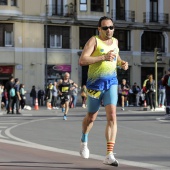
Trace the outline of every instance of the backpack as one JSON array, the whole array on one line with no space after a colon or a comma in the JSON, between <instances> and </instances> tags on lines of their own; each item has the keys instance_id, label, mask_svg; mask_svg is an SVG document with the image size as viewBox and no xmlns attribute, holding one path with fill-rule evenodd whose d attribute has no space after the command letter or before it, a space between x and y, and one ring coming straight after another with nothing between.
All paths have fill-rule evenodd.
<instances>
[{"instance_id":1,"label":"backpack","mask_svg":"<svg viewBox=\"0 0 170 170\"><path fill-rule=\"evenodd\" d=\"M167 82L167 86L169 86L170 88L170 77L169 75Z\"/></svg>"},{"instance_id":2,"label":"backpack","mask_svg":"<svg viewBox=\"0 0 170 170\"><path fill-rule=\"evenodd\" d=\"M13 97L16 95L15 90L16 89L12 88L10 90L10 96Z\"/></svg>"}]
</instances>

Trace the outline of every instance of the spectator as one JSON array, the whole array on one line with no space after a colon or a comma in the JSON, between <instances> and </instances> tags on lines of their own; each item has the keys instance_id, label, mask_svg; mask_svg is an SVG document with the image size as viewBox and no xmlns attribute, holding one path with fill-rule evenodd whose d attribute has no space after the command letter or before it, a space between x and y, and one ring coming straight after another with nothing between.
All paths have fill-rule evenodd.
<instances>
[{"instance_id":1,"label":"spectator","mask_svg":"<svg viewBox=\"0 0 170 170\"><path fill-rule=\"evenodd\" d=\"M170 69L169 67L168 72L162 79L162 83L165 87L166 91L165 89L166 95L166 113L165 117L170 118Z\"/></svg>"},{"instance_id":2,"label":"spectator","mask_svg":"<svg viewBox=\"0 0 170 170\"><path fill-rule=\"evenodd\" d=\"M57 106L58 92L57 86L57 82L54 82L54 85L52 91L52 103L53 109L59 109Z\"/></svg>"},{"instance_id":3,"label":"spectator","mask_svg":"<svg viewBox=\"0 0 170 170\"><path fill-rule=\"evenodd\" d=\"M26 92L24 88L26 86L24 84L20 84L20 93L21 99L20 104L22 111L24 109L26 102L26 95L25 97Z\"/></svg>"},{"instance_id":4,"label":"spectator","mask_svg":"<svg viewBox=\"0 0 170 170\"><path fill-rule=\"evenodd\" d=\"M149 75L146 76L148 77L144 80L142 89L143 93L145 96L146 104L149 105L149 98L147 93L146 92L146 84L149 79Z\"/></svg>"},{"instance_id":5,"label":"spectator","mask_svg":"<svg viewBox=\"0 0 170 170\"><path fill-rule=\"evenodd\" d=\"M53 86L51 82L50 82L46 90L45 96L46 104L47 109L49 110L53 109L51 108L52 104L51 106L52 98L52 92Z\"/></svg>"},{"instance_id":6,"label":"spectator","mask_svg":"<svg viewBox=\"0 0 170 170\"><path fill-rule=\"evenodd\" d=\"M32 86L31 93L30 91L30 96L32 99L32 106L35 106L36 94L36 90L35 86Z\"/></svg>"},{"instance_id":7,"label":"spectator","mask_svg":"<svg viewBox=\"0 0 170 170\"><path fill-rule=\"evenodd\" d=\"M155 111L156 104L155 101L155 94L156 90L155 85L156 87L155 82L154 78L153 80L153 75L151 75L153 74L149 75L149 79L146 83L146 92L148 96L149 100L149 103L151 111Z\"/></svg>"},{"instance_id":8,"label":"spectator","mask_svg":"<svg viewBox=\"0 0 170 170\"><path fill-rule=\"evenodd\" d=\"M69 92L72 92L70 94L71 98L70 103L70 108L73 107L71 108L76 108L77 100L78 90L78 86L76 83L74 86L73 85L71 89L73 89Z\"/></svg>"},{"instance_id":9,"label":"spectator","mask_svg":"<svg viewBox=\"0 0 170 170\"><path fill-rule=\"evenodd\" d=\"M121 110L125 110L124 108L126 101L127 103L129 91L130 88L128 84L127 84L125 79L122 79L122 82L120 87L122 92L121 97L121 106L122 106Z\"/></svg>"},{"instance_id":10,"label":"spectator","mask_svg":"<svg viewBox=\"0 0 170 170\"><path fill-rule=\"evenodd\" d=\"M0 113L1 111L2 98L4 90L4 87L1 83L0 86Z\"/></svg>"},{"instance_id":11,"label":"spectator","mask_svg":"<svg viewBox=\"0 0 170 170\"><path fill-rule=\"evenodd\" d=\"M138 86L136 82L135 82L133 86L132 85L132 89L134 96L135 105L138 106L139 106L139 102L140 94L139 92L141 91L140 87Z\"/></svg>"},{"instance_id":12,"label":"spectator","mask_svg":"<svg viewBox=\"0 0 170 170\"><path fill-rule=\"evenodd\" d=\"M38 104L39 106L43 106L44 98L44 93L45 95L44 90L40 89L38 92Z\"/></svg>"},{"instance_id":13,"label":"spectator","mask_svg":"<svg viewBox=\"0 0 170 170\"><path fill-rule=\"evenodd\" d=\"M83 85L81 91L82 103L82 107L85 108L86 108L87 92L87 90L86 85Z\"/></svg>"},{"instance_id":14,"label":"spectator","mask_svg":"<svg viewBox=\"0 0 170 170\"><path fill-rule=\"evenodd\" d=\"M16 107L16 114L21 114L19 111L20 107L19 109L20 105L20 103L21 99L19 87L19 79L17 78L15 78L15 82L14 86L15 92L15 96L13 97L14 99L12 105L12 113L14 113L14 104Z\"/></svg>"},{"instance_id":15,"label":"spectator","mask_svg":"<svg viewBox=\"0 0 170 170\"><path fill-rule=\"evenodd\" d=\"M13 97L10 96L10 89L13 87L14 83L14 78L15 77L11 76L5 85L5 89L7 93L8 102L7 107L7 114L11 114L12 113L12 109Z\"/></svg>"},{"instance_id":16,"label":"spectator","mask_svg":"<svg viewBox=\"0 0 170 170\"><path fill-rule=\"evenodd\" d=\"M134 106L134 93L133 95L132 87L130 87L128 96L129 106Z\"/></svg>"},{"instance_id":17,"label":"spectator","mask_svg":"<svg viewBox=\"0 0 170 170\"><path fill-rule=\"evenodd\" d=\"M165 101L165 86L163 86L161 79L158 83L158 92L159 90L158 97L159 95L158 103L158 107L164 107Z\"/></svg>"}]
</instances>

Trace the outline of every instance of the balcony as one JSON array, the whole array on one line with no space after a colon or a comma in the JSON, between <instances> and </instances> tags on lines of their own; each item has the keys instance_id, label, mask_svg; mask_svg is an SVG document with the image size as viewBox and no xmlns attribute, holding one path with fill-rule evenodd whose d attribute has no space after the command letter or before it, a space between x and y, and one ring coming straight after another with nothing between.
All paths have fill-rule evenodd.
<instances>
[{"instance_id":1,"label":"balcony","mask_svg":"<svg viewBox=\"0 0 170 170\"><path fill-rule=\"evenodd\" d=\"M169 14L161 13L155 13L147 12L149 13L145 12L143 14L143 22L146 23L156 23L165 24L169 24Z\"/></svg>"},{"instance_id":2,"label":"balcony","mask_svg":"<svg viewBox=\"0 0 170 170\"><path fill-rule=\"evenodd\" d=\"M121 20L129 22L135 22L135 11L125 10L112 10L111 14L112 13L111 15L113 16L113 20Z\"/></svg>"}]
</instances>

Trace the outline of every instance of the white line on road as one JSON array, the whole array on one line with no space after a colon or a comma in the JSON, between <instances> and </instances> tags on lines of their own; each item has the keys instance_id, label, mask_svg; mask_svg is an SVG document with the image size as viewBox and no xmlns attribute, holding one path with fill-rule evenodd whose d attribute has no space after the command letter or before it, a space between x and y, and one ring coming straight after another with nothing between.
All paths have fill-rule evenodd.
<instances>
[{"instance_id":1,"label":"white line on road","mask_svg":"<svg viewBox=\"0 0 170 170\"><path fill-rule=\"evenodd\" d=\"M7 137L6 137L1 134L2 132L2 130L0 130L0 138L9 138Z\"/></svg>"}]
</instances>

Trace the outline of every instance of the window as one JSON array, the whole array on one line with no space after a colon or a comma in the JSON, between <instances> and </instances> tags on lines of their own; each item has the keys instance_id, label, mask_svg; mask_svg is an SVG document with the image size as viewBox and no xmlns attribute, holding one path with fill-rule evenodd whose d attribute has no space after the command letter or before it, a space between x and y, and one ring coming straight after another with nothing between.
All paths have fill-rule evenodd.
<instances>
[{"instance_id":1,"label":"window","mask_svg":"<svg viewBox=\"0 0 170 170\"><path fill-rule=\"evenodd\" d=\"M104 12L104 0L91 0L91 11L98 12Z\"/></svg>"},{"instance_id":2,"label":"window","mask_svg":"<svg viewBox=\"0 0 170 170\"><path fill-rule=\"evenodd\" d=\"M7 0L0 0L0 5L7 5Z\"/></svg>"},{"instance_id":3,"label":"window","mask_svg":"<svg viewBox=\"0 0 170 170\"><path fill-rule=\"evenodd\" d=\"M158 22L158 0L150 0L150 22Z\"/></svg>"},{"instance_id":4,"label":"window","mask_svg":"<svg viewBox=\"0 0 170 170\"><path fill-rule=\"evenodd\" d=\"M78 48L83 49L86 43L92 36L97 35L98 35L98 33L97 28L90 28L84 27L80 27L80 37L79 35L80 47Z\"/></svg>"},{"instance_id":5,"label":"window","mask_svg":"<svg viewBox=\"0 0 170 170\"><path fill-rule=\"evenodd\" d=\"M11 0L11 6L17 6L17 0Z\"/></svg>"},{"instance_id":6,"label":"window","mask_svg":"<svg viewBox=\"0 0 170 170\"><path fill-rule=\"evenodd\" d=\"M13 45L13 24L0 24L0 47L14 46Z\"/></svg>"},{"instance_id":7,"label":"window","mask_svg":"<svg viewBox=\"0 0 170 170\"><path fill-rule=\"evenodd\" d=\"M130 43L131 42L130 39L130 31L128 30L120 30L116 29L114 33L114 37L117 38L119 43L118 42L120 51L130 51L131 50Z\"/></svg>"},{"instance_id":8,"label":"window","mask_svg":"<svg viewBox=\"0 0 170 170\"><path fill-rule=\"evenodd\" d=\"M12 46L13 44L13 32L9 32L5 31L5 46L7 47L8 46Z\"/></svg>"},{"instance_id":9,"label":"window","mask_svg":"<svg viewBox=\"0 0 170 170\"><path fill-rule=\"evenodd\" d=\"M110 0L106 0L106 12L109 13L110 11Z\"/></svg>"},{"instance_id":10,"label":"window","mask_svg":"<svg viewBox=\"0 0 170 170\"><path fill-rule=\"evenodd\" d=\"M70 47L70 27L60 26L47 26L47 44L48 42L47 47L50 48L60 48L69 49ZM46 41L46 29L44 34L45 36L45 43Z\"/></svg>"},{"instance_id":11,"label":"window","mask_svg":"<svg viewBox=\"0 0 170 170\"><path fill-rule=\"evenodd\" d=\"M87 0L80 0L80 11L87 11Z\"/></svg>"},{"instance_id":12,"label":"window","mask_svg":"<svg viewBox=\"0 0 170 170\"><path fill-rule=\"evenodd\" d=\"M125 20L125 0L116 0L116 20Z\"/></svg>"},{"instance_id":13,"label":"window","mask_svg":"<svg viewBox=\"0 0 170 170\"><path fill-rule=\"evenodd\" d=\"M50 35L50 48L62 48L62 35Z\"/></svg>"},{"instance_id":14,"label":"window","mask_svg":"<svg viewBox=\"0 0 170 170\"><path fill-rule=\"evenodd\" d=\"M52 15L55 15L62 16L64 11L63 6L63 0L52 0Z\"/></svg>"},{"instance_id":15,"label":"window","mask_svg":"<svg viewBox=\"0 0 170 170\"><path fill-rule=\"evenodd\" d=\"M141 46L142 52L153 52L156 47L161 49L161 52L164 52L165 50L165 40L163 34L162 36L162 32L157 32L145 31L142 36L142 41Z\"/></svg>"}]
</instances>

